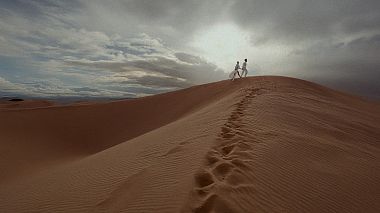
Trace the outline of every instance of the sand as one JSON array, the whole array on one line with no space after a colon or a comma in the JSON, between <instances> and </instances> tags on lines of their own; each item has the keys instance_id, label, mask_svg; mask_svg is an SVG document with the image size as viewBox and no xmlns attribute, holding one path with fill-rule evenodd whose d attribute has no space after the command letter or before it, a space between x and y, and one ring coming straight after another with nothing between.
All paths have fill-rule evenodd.
<instances>
[{"instance_id":1,"label":"sand","mask_svg":"<svg viewBox=\"0 0 380 213\"><path fill-rule=\"evenodd\" d=\"M9 107L0 111L0 212L380 212L380 104L323 87L313 83L291 78L267 76L217 82L168 93L131 100L66 106L46 106L19 108Z\"/></svg>"}]
</instances>

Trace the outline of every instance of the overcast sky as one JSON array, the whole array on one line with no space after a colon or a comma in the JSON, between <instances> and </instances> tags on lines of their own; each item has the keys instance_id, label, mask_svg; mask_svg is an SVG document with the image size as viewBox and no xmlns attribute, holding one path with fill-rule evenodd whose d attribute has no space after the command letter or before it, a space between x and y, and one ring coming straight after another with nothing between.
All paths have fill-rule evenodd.
<instances>
[{"instance_id":1,"label":"overcast sky","mask_svg":"<svg viewBox=\"0 0 380 213\"><path fill-rule=\"evenodd\" d=\"M247 58L249 75L283 75L311 80L338 89L380 99L380 0L320 0L316 1L304 0L107 0L0 0L0 96L17 96L24 95L41 97L68 96L113 97L136 97L174 90L226 78L236 62Z\"/></svg>"}]
</instances>

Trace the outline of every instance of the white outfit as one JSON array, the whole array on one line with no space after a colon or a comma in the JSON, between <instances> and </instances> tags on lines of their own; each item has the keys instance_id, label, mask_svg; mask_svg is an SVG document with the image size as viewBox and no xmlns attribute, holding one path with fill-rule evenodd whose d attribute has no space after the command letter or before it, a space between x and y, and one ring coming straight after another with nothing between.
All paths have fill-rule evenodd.
<instances>
[{"instance_id":1,"label":"white outfit","mask_svg":"<svg viewBox=\"0 0 380 213\"><path fill-rule=\"evenodd\" d=\"M239 68L240 70L240 65L237 63L234 70L231 72L229 76L232 80L233 81L235 77L238 72Z\"/></svg>"},{"instance_id":2,"label":"white outfit","mask_svg":"<svg viewBox=\"0 0 380 213\"><path fill-rule=\"evenodd\" d=\"M245 75L243 76L246 77L248 72L247 69L247 62L244 62L242 68L242 75L241 76Z\"/></svg>"}]
</instances>

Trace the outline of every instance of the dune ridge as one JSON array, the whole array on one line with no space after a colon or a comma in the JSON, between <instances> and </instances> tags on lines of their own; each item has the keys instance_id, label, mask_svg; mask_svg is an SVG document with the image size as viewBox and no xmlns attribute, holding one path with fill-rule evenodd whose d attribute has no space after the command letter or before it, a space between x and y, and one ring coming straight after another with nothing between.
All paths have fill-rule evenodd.
<instances>
[{"instance_id":1,"label":"dune ridge","mask_svg":"<svg viewBox=\"0 0 380 213\"><path fill-rule=\"evenodd\" d=\"M354 96L335 91L313 83L293 78L265 76L213 83L164 94L132 100L77 106L68 106L0 111L0 143L1 147L0 212L243 212L378 212L380 208L380 160L380 105Z\"/></svg>"}]
</instances>

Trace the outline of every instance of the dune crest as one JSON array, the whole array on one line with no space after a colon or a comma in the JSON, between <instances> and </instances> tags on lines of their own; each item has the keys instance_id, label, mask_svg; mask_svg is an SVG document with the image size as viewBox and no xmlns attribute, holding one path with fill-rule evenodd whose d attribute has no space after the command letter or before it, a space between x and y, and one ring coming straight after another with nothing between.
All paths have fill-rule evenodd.
<instances>
[{"instance_id":1,"label":"dune crest","mask_svg":"<svg viewBox=\"0 0 380 213\"><path fill-rule=\"evenodd\" d=\"M133 100L78 106L68 106L0 111L0 165L3 172L0 176L0 212L172 212L380 212L380 144L380 105L366 100L329 89L310 82L284 77L254 77L233 81L223 81L194 87L174 92Z\"/></svg>"}]
</instances>

